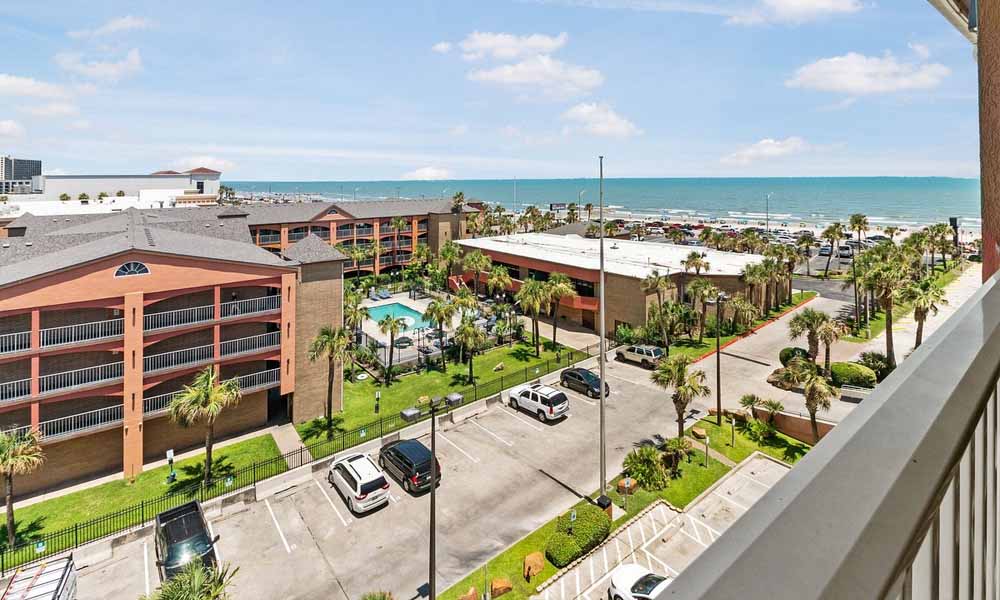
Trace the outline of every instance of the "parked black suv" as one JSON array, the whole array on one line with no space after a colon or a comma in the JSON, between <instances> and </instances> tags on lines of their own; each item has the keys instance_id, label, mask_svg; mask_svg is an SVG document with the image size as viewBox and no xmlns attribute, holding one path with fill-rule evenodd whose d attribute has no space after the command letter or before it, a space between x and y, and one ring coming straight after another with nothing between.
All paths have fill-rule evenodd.
<instances>
[{"instance_id":1,"label":"parked black suv","mask_svg":"<svg viewBox=\"0 0 1000 600\"><path fill-rule=\"evenodd\" d=\"M158 514L155 521L155 548L157 559L156 563L162 581L166 581L182 571L187 564L196 559L200 559L206 566L214 567L217 562L214 546L220 537L211 538L206 520L200 505L196 500Z\"/></svg>"},{"instance_id":2,"label":"parked black suv","mask_svg":"<svg viewBox=\"0 0 1000 600\"><path fill-rule=\"evenodd\" d=\"M584 394L592 398L598 398L600 395L600 379L598 375L588 369L577 367L573 367L562 371L560 378L560 382L563 386ZM604 394L606 398L610 393L610 388L605 380L604 387Z\"/></svg>"},{"instance_id":3,"label":"parked black suv","mask_svg":"<svg viewBox=\"0 0 1000 600\"><path fill-rule=\"evenodd\" d=\"M399 481L406 491L411 493L430 489L431 454L430 450L417 440L399 440L383 446L379 454L378 462L384 471L389 473ZM440 464L437 462L437 481L440 482L441 476Z\"/></svg>"}]
</instances>

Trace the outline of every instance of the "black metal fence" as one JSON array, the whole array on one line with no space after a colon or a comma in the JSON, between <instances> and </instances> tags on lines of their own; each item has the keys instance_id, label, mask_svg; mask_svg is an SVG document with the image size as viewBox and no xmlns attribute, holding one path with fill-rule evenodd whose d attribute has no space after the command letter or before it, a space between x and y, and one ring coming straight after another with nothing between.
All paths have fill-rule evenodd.
<instances>
[{"instance_id":1,"label":"black metal fence","mask_svg":"<svg viewBox=\"0 0 1000 600\"><path fill-rule=\"evenodd\" d=\"M63 529L22 540L12 547L0 546L0 576L5 576L11 570L76 548L86 543L117 534L150 523L159 513L194 499L204 501L244 490L276 475L395 432L413 424L403 420L399 414L391 414L350 431L335 431L330 439L319 441L277 457L254 463L218 477L207 484L203 481L179 487L161 496L140 502L116 511ZM449 408L444 413L498 394L504 389L530 381L599 354L599 345L592 345L580 350L566 348L556 357L529 367L508 371L495 378L454 390L463 395L463 401L460 405ZM426 420L430 415L424 413L419 420ZM614 344L609 342L608 349Z\"/></svg>"}]
</instances>

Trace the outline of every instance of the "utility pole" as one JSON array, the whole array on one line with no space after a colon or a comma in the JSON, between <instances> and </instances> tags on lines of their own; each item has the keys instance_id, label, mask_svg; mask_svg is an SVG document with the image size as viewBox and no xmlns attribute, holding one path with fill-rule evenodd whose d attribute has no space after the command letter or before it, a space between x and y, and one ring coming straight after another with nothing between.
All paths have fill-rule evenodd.
<instances>
[{"instance_id":1,"label":"utility pole","mask_svg":"<svg viewBox=\"0 0 1000 600\"><path fill-rule=\"evenodd\" d=\"M605 233L603 178L603 156L599 156L599 219L600 223L599 246L599 332L600 336L599 349L599 394L600 400L599 421L600 433L599 437L600 449L600 497L604 499L607 485L605 425L605 405L606 395L604 391L606 378L605 368L606 356L605 293L605 275L604 242Z\"/></svg>"}]
</instances>

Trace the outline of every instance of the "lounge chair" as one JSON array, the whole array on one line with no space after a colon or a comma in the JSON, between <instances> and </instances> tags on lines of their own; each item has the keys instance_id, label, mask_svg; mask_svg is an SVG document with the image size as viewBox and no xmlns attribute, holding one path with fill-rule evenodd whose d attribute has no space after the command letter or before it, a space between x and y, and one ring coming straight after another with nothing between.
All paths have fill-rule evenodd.
<instances>
[{"instance_id":1,"label":"lounge chair","mask_svg":"<svg viewBox=\"0 0 1000 600\"><path fill-rule=\"evenodd\" d=\"M372 289L369 293L368 298L373 301L378 301L381 299L378 295L374 289Z\"/></svg>"},{"instance_id":2,"label":"lounge chair","mask_svg":"<svg viewBox=\"0 0 1000 600\"><path fill-rule=\"evenodd\" d=\"M378 292L378 297L381 299L387 299L391 298L392 294L386 289L384 288Z\"/></svg>"}]
</instances>

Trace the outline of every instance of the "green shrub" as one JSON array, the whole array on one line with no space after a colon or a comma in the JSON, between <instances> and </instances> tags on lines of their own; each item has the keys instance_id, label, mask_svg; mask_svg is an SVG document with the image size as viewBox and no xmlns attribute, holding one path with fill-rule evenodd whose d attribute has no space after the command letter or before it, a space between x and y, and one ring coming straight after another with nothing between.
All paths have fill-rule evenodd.
<instances>
[{"instance_id":1,"label":"green shrub","mask_svg":"<svg viewBox=\"0 0 1000 600\"><path fill-rule=\"evenodd\" d=\"M558 568L564 567L583 554L583 552L575 538L564 532L555 532L549 539L545 548L545 553L546 557L552 564Z\"/></svg>"},{"instance_id":2,"label":"green shrub","mask_svg":"<svg viewBox=\"0 0 1000 600\"><path fill-rule=\"evenodd\" d=\"M659 490L665 488L668 483L668 477L662 456L656 448L649 446L643 446L628 454L625 459L623 465L624 471L636 481L638 485L648 490Z\"/></svg>"},{"instance_id":3,"label":"green shrub","mask_svg":"<svg viewBox=\"0 0 1000 600\"><path fill-rule=\"evenodd\" d=\"M556 528L557 532L566 533L574 538L582 554L587 552L594 548L610 534L610 520L605 512L593 504L585 504L576 508L576 521L571 521L571 512L563 515L558 520Z\"/></svg>"},{"instance_id":4,"label":"green shrub","mask_svg":"<svg viewBox=\"0 0 1000 600\"><path fill-rule=\"evenodd\" d=\"M805 360L808 360L808 352L806 349L799 347L786 347L781 350L779 354L779 359L783 367L787 367L791 360L796 357L800 357Z\"/></svg>"},{"instance_id":5,"label":"green shrub","mask_svg":"<svg viewBox=\"0 0 1000 600\"><path fill-rule=\"evenodd\" d=\"M617 343L624 345L630 345L635 343L635 332L631 326L627 324L619 324L615 332L615 339Z\"/></svg>"},{"instance_id":6,"label":"green shrub","mask_svg":"<svg viewBox=\"0 0 1000 600\"><path fill-rule=\"evenodd\" d=\"M758 419L754 419L749 422L745 434L753 441L759 444L764 443L774 438L776 434L776 428L770 422Z\"/></svg>"},{"instance_id":7,"label":"green shrub","mask_svg":"<svg viewBox=\"0 0 1000 600\"><path fill-rule=\"evenodd\" d=\"M888 359L885 354L874 351L870 351L861 353L858 363L863 365L874 371L878 382L882 381L892 372L893 368L889 363Z\"/></svg>"},{"instance_id":8,"label":"green shrub","mask_svg":"<svg viewBox=\"0 0 1000 600\"><path fill-rule=\"evenodd\" d=\"M831 364L831 375L834 386L839 387L845 385L870 388L875 387L877 380L876 373L868 367L862 364L850 362L836 362Z\"/></svg>"}]
</instances>

